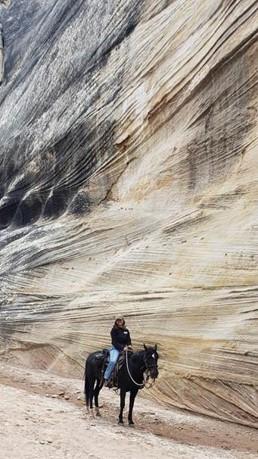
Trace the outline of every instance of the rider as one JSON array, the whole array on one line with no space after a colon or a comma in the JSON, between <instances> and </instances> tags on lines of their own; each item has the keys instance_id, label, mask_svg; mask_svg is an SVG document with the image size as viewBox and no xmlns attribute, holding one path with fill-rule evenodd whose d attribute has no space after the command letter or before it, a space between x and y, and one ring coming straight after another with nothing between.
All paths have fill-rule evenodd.
<instances>
[{"instance_id":1,"label":"rider","mask_svg":"<svg viewBox=\"0 0 258 459\"><path fill-rule=\"evenodd\" d=\"M123 317L117 317L115 322L110 334L111 334L112 346L110 350L109 362L104 374L105 386L109 386L112 373L118 359L120 352L127 349L128 346L131 346L131 341L130 334L129 330L125 327L125 321Z\"/></svg>"}]
</instances>

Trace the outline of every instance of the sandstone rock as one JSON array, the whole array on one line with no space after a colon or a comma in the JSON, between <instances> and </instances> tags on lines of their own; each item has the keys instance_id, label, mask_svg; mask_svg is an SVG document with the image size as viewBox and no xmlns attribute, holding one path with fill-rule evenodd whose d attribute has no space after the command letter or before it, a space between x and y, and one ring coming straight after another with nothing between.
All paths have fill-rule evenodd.
<instances>
[{"instance_id":1,"label":"sandstone rock","mask_svg":"<svg viewBox=\"0 0 258 459\"><path fill-rule=\"evenodd\" d=\"M117 313L125 315L136 348L144 342L159 343L161 376L150 394L162 402L209 415L257 427L258 352L257 263L258 222L257 205L258 180L257 129L257 1L238 2L215 0L181 0L152 2L145 0L73 1L69 0L25 1L13 1L1 14L6 40L6 79L0 89L1 175L0 227L1 349L24 363L77 376L87 353L108 345L110 327Z\"/></svg>"}]
</instances>

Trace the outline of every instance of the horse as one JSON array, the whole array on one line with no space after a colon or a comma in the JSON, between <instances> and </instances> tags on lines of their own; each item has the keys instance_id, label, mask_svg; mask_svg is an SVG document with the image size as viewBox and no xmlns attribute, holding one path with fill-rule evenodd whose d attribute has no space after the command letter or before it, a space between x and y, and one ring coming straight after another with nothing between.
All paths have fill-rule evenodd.
<instances>
[{"instance_id":1,"label":"horse","mask_svg":"<svg viewBox=\"0 0 258 459\"><path fill-rule=\"evenodd\" d=\"M145 387L145 381L150 378L155 381L158 376L158 361L157 344L153 347L144 345L144 349L138 352L133 352L123 351L125 355L125 359L121 367L117 371L117 382L116 386L120 391L120 411L118 421L119 424L123 424L123 412L125 405L126 392L130 392L128 420L129 425L134 425L132 414L136 396L139 390ZM105 351L99 351L90 354L86 360L85 367L85 380L84 389L87 409L93 410L93 397L95 403L96 415L100 416L98 399L99 393L103 386L103 370L105 363Z\"/></svg>"}]
</instances>

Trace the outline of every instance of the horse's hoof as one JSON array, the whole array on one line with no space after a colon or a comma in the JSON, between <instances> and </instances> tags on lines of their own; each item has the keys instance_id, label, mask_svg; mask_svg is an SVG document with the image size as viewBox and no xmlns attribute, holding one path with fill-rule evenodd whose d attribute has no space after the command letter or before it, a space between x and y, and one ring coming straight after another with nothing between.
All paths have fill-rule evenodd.
<instances>
[{"instance_id":1,"label":"horse's hoof","mask_svg":"<svg viewBox=\"0 0 258 459\"><path fill-rule=\"evenodd\" d=\"M124 423L124 421L119 419L118 422L118 424L123 425Z\"/></svg>"},{"instance_id":2,"label":"horse's hoof","mask_svg":"<svg viewBox=\"0 0 258 459\"><path fill-rule=\"evenodd\" d=\"M132 427L134 426L134 422L132 421L128 421L128 425Z\"/></svg>"}]
</instances>

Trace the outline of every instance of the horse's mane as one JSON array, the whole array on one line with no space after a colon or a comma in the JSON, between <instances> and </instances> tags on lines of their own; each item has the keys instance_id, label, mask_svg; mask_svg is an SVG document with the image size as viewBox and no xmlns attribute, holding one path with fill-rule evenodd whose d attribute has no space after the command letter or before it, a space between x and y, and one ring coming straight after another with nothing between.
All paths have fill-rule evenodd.
<instances>
[{"instance_id":1,"label":"horse's mane","mask_svg":"<svg viewBox=\"0 0 258 459\"><path fill-rule=\"evenodd\" d=\"M128 360L132 363L136 363L140 361L142 361L144 355L144 351L142 350L139 351L134 351L134 352L130 354L132 355L128 354Z\"/></svg>"}]
</instances>

